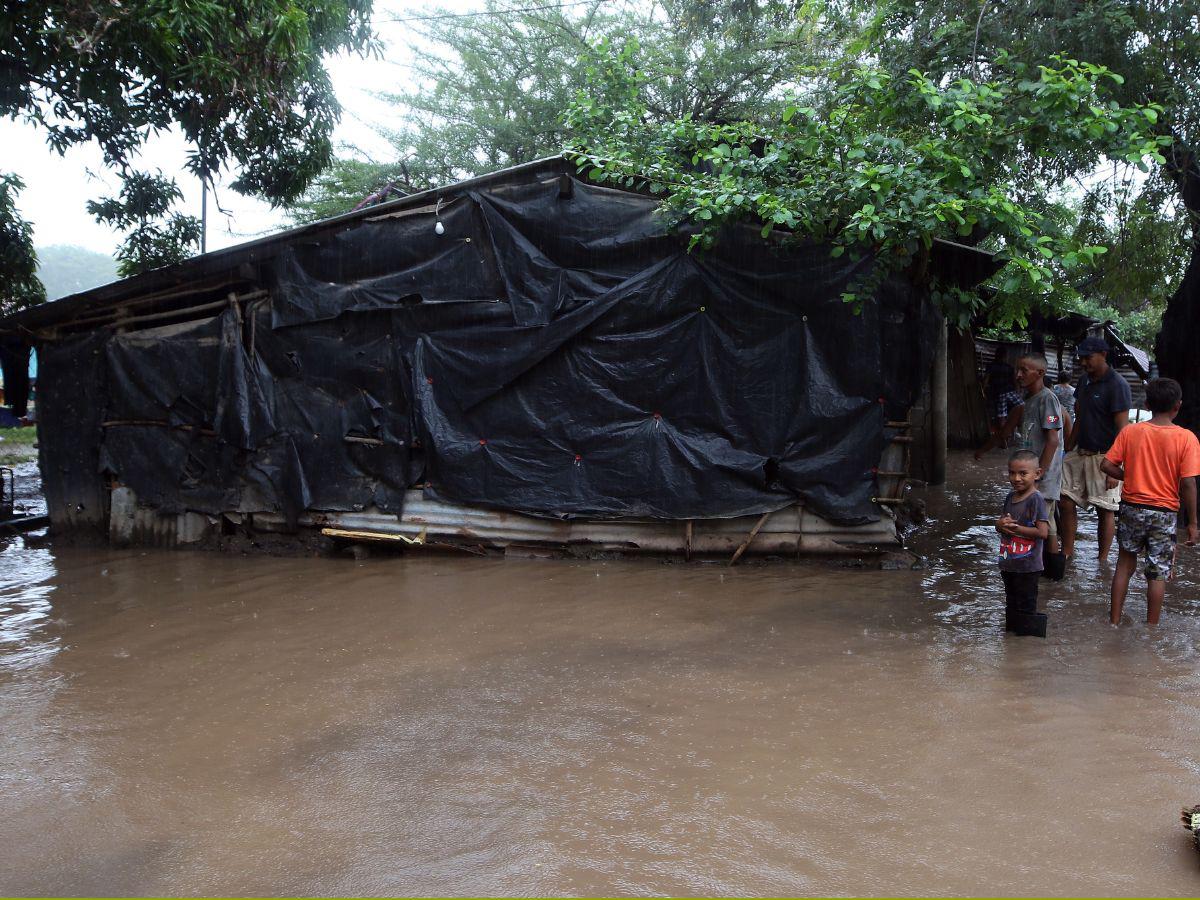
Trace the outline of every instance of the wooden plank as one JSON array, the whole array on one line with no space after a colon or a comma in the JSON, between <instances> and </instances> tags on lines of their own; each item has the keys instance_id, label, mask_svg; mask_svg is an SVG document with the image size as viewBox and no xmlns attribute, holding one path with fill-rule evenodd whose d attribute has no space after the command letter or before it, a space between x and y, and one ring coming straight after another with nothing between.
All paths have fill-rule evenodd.
<instances>
[{"instance_id":1,"label":"wooden plank","mask_svg":"<svg viewBox=\"0 0 1200 900\"><path fill-rule=\"evenodd\" d=\"M730 561L728 565L731 566L735 565L754 539L771 514L772 513L768 512L763 514L757 522L747 537L737 549Z\"/></svg>"},{"instance_id":2,"label":"wooden plank","mask_svg":"<svg viewBox=\"0 0 1200 900\"><path fill-rule=\"evenodd\" d=\"M397 534L337 528L333 527L326 527L321 530L322 535L332 537L344 539L373 541L390 542L394 543L401 542L411 545L422 545L426 543L426 530L422 529L418 536L413 538Z\"/></svg>"}]
</instances>

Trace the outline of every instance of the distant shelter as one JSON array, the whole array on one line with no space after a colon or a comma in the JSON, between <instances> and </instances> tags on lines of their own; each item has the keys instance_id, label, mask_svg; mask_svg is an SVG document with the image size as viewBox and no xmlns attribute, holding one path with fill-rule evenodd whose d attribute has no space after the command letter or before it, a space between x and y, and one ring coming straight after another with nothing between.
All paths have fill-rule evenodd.
<instances>
[{"instance_id":1,"label":"distant shelter","mask_svg":"<svg viewBox=\"0 0 1200 900\"><path fill-rule=\"evenodd\" d=\"M1028 323L1026 339L996 339L979 336L969 331L950 336L949 365L951 372L949 446L962 448L977 447L985 441L989 433L988 414L983 390L985 370L1002 348L1008 360L1014 363L1026 351L1043 354L1047 361L1046 383L1053 386L1062 370L1068 373L1071 384L1076 384L1083 373L1075 354L1075 347L1086 336L1102 337L1111 349L1107 357L1116 371L1130 385L1132 402L1135 408L1145 408L1145 383L1156 375L1156 368L1147 351L1125 342L1112 323L1077 313L1068 313L1054 316L1032 315Z\"/></svg>"}]
</instances>

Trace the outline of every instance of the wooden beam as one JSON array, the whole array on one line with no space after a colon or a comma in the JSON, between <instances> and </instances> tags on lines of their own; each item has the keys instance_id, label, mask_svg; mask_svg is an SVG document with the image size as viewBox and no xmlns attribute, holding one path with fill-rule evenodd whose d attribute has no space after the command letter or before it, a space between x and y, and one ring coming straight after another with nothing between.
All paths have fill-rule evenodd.
<instances>
[{"instance_id":1,"label":"wooden beam","mask_svg":"<svg viewBox=\"0 0 1200 900\"><path fill-rule=\"evenodd\" d=\"M737 549L730 561L728 565L731 566L735 565L754 539L771 514L772 513L768 512L763 514L754 526L745 540Z\"/></svg>"}]
</instances>

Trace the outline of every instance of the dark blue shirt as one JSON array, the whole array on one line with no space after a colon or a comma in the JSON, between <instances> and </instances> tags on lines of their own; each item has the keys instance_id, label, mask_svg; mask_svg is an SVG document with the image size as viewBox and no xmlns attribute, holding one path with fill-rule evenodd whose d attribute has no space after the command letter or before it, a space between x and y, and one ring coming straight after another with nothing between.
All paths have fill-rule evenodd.
<instances>
[{"instance_id":1,"label":"dark blue shirt","mask_svg":"<svg viewBox=\"0 0 1200 900\"><path fill-rule=\"evenodd\" d=\"M1001 533L1001 542L999 554L999 567L1001 571L1018 572L1039 572L1043 570L1043 540L1039 538L1028 538ZM1019 525L1033 527L1040 521L1049 521L1047 506L1040 492L1035 490L1022 501L1015 501L1012 491L1006 498L1003 511L1013 517Z\"/></svg>"},{"instance_id":2,"label":"dark blue shirt","mask_svg":"<svg viewBox=\"0 0 1200 900\"><path fill-rule=\"evenodd\" d=\"M1106 452L1116 439L1118 429L1114 421L1114 414L1124 411L1128 412L1132 402L1130 386L1111 365L1105 375L1093 384L1085 374L1080 380L1075 391L1076 429L1076 446L1081 449L1096 453Z\"/></svg>"}]
</instances>

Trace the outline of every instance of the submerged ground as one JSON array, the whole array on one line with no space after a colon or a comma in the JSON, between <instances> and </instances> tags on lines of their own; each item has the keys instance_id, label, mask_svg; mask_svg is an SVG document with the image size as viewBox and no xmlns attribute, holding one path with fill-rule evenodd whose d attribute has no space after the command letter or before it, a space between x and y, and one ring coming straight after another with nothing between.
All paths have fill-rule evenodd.
<instances>
[{"instance_id":1,"label":"submerged ground","mask_svg":"<svg viewBox=\"0 0 1200 900\"><path fill-rule=\"evenodd\" d=\"M999 454L983 466L958 456L950 488L928 494L934 521L913 539L930 567L910 572L777 564L738 567L631 562L508 561L467 558L280 559L185 552L77 549L15 538L0 543L0 894L22 894L1195 894L1200 887L1200 859L1177 820L1180 805L1200 802L1199 550L1185 555L1186 577L1170 587L1162 627L1106 625L1106 586L1088 540L1069 582L1046 589L1052 629L1048 640L1005 638L990 524L1002 495Z\"/></svg>"}]
</instances>

